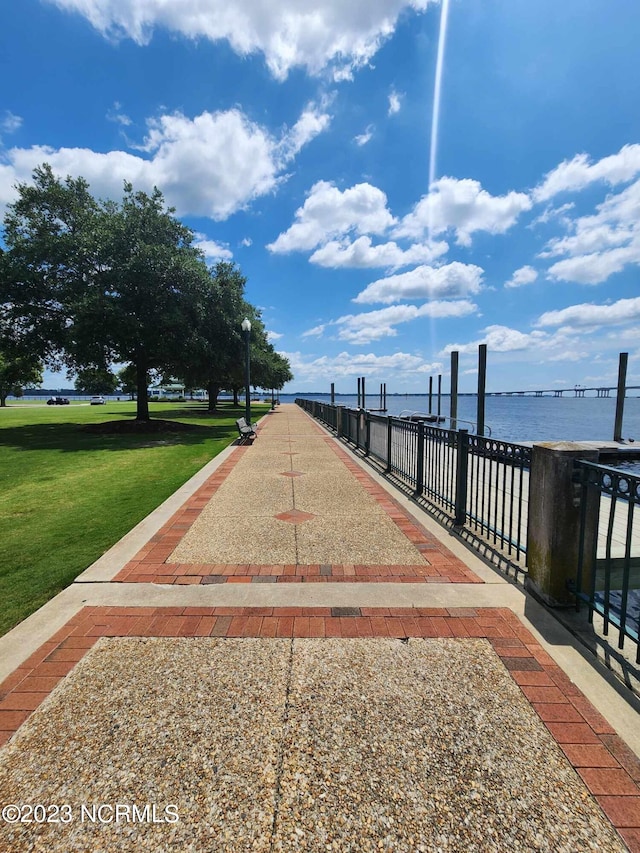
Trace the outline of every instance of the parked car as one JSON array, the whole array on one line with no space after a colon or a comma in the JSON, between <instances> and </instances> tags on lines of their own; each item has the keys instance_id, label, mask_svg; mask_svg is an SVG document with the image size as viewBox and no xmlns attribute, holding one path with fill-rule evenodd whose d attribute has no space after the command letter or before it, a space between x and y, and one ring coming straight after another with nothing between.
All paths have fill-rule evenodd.
<instances>
[{"instance_id":1,"label":"parked car","mask_svg":"<svg viewBox=\"0 0 640 853\"><path fill-rule=\"evenodd\" d=\"M53 396L47 400L47 405L69 405L69 399L64 397L58 396Z\"/></svg>"},{"instance_id":2,"label":"parked car","mask_svg":"<svg viewBox=\"0 0 640 853\"><path fill-rule=\"evenodd\" d=\"M93 396L90 401L90 405L104 405L105 403L105 399L101 396Z\"/></svg>"}]
</instances>

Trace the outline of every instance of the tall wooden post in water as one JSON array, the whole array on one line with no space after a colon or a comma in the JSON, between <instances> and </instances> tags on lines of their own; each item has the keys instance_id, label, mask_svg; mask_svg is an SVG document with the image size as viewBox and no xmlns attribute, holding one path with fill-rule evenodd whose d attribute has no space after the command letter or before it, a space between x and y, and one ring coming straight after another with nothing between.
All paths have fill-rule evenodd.
<instances>
[{"instance_id":1,"label":"tall wooden post in water","mask_svg":"<svg viewBox=\"0 0 640 853\"><path fill-rule=\"evenodd\" d=\"M616 407L613 441L618 442L622 441L622 431L624 406L626 391L626 377L627 371L628 353L619 353L619 364Z\"/></svg>"},{"instance_id":2,"label":"tall wooden post in water","mask_svg":"<svg viewBox=\"0 0 640 853\"><path fill-rule=\"evenodd\" d=\"M486 368L487 348L487 344L480 344L478 351L478 380L477 403L477 434L483 437L485 426L485 403L486 381Z\"/></svg>"},{"instance_id":3,"label":"tall wooden post in water","mask_svg":"<svg viewBox=\"0 0 640 853\"><path fill-rule=\"evenodd\" d=\"M433 382L433 378L431 375L429 378L429 386L428 409L428 414L431 415L432 411L432 404Z\"/></svg>"},{"instance_id":4,"label":"tall wooden post in water","mask_svg":"<svg viewBox=\"0 0 640 853\"><path fill-rule=\"evenodd\" d=\"M454 431L457 430L458 387L458 351L451 351L451 379L450 402L450 429Z\"/></svg>"}]
</instances>

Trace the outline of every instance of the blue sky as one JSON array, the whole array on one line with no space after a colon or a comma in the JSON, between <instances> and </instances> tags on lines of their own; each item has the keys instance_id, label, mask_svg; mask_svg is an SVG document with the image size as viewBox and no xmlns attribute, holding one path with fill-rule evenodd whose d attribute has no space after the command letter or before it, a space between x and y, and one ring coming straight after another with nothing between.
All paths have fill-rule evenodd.
<instances>
[{"instance_id":1,"label":"blue sky","mask_svg":"<svg viewBox=\"0 0 640 853\"><path fill-rule=\"evenodd\" d=\"M83 175L99 197L121 197L124 179L147 191L156 184L197 236L210 260L234 260L248 279L247 298L261 308L275 347L289 357L296 378L285 391L355 390L357 376L365 376L371 392L384 380L389 391L427 391L429 375L443 374L447 389L451 348L460 351L460 391L475 390L478 343L488 344L488 390L616 384L618 351L630 352L628 384L640 384L640 75L638 71L640 4L634 0L315 0L23 0L2 6L0 36L0 207L14 199L16 181L29 180L33 167L47 160L60 175ZM439 110L433 107L439 54ZM48 377L48 384L66 384L62 376Z\"/></svg>"}]
</instances>

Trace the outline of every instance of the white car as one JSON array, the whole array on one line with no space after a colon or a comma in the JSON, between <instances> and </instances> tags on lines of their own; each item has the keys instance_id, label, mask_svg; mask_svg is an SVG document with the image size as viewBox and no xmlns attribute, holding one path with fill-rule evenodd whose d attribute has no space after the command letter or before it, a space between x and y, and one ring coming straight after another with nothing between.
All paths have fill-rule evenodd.
<instances>
[{"instance_id":1,"label":"white car","mask_svg":"<svg viewBox=\"0 0 640 853\"><path fill-rule=\"evenodd\" d=\"M104 405L105 403L105 399L101 396L93 396L90 401L90 405Z\"/></svg>"}]
</instances>

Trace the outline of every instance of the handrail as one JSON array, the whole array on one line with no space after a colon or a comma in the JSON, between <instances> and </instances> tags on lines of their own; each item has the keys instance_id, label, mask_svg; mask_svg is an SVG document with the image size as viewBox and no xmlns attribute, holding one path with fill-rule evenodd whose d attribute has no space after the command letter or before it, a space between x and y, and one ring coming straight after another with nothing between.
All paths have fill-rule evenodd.
<instances>
[{"instance_id":1,"label":"handrail","mask_svg":"<svg viewBox=\"0 0 640 853\"><path fill-rule=\"evenodd\" d=\"M438 419L437 423L448 421L450 425L455 422L456 424L460 423L467 424L472 428L471 432L475 435L477 427L476 423L469 420L457 417L455 418L445 415L429 414L417 411L403 410L397 417L404 419L412 419L418 417L428 419ZM485 437L492 437L492 431L490 426L485 423Z\"/></svg>"}]
</instances>

